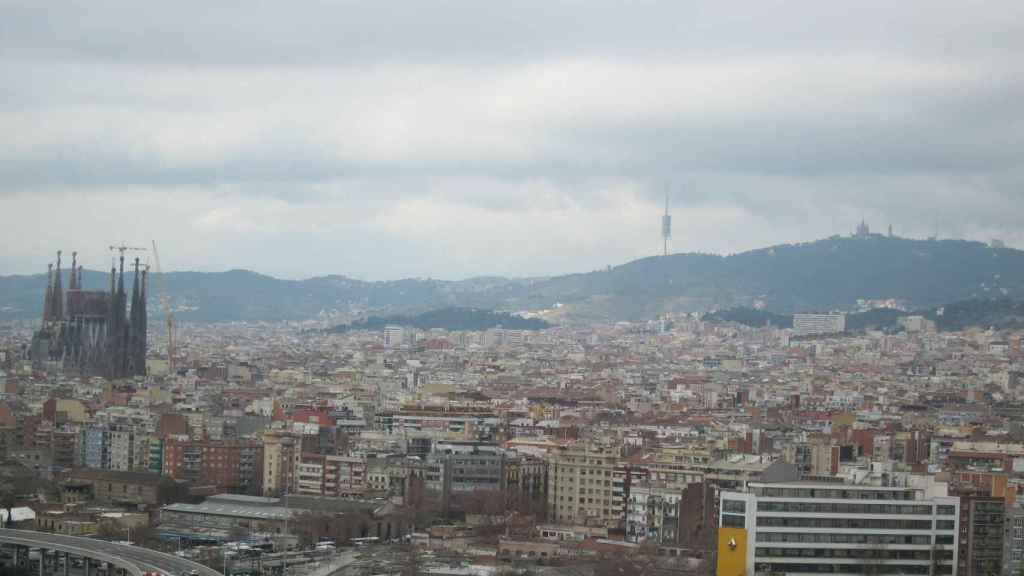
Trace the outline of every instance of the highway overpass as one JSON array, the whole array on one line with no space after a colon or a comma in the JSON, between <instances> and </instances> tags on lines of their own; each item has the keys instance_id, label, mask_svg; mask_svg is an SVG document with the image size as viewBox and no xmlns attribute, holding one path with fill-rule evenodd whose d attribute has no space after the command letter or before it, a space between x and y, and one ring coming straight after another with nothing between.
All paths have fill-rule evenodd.
<instances>
[{"instance_id":1,"label":"highway overpass","mask_svg":"<svg viewBox=\"0 0 1024 576\"><path fill-rule=\"evenodd\" d=\"M200 576L221 576L220 572L183 558L135 546L120 544L94 539L22 530L0 529L0 546L14 546L17 560L27 562L29 549L38 548L42 552L39 568L39 575L82 573L86 576L97 575L97 567L105 563L113 569L108 575L142 576L147 573L154 572L167 576L189 575L193 571ZM77 570L72 566L80 559L85 560Z\"/></svg>"}]
</instances>

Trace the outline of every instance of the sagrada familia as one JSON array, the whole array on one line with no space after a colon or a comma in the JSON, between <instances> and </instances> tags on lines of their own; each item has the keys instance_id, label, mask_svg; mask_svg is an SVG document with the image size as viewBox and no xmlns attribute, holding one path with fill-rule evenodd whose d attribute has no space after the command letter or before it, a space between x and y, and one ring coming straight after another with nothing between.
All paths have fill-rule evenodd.
<instances>
[{"instance_id":1,"label":"sagrada familia","mask_svg":"<svg viewBox=\"0 0 1024 576\"><path fill-rule=\"evenodd\" d=\"M62 269L61 252L57 252L56 270L50 263L43 309L42 326L33 336L30 352L34 365L38 368L55 365L67 372L73 372L83 376L99 376L115 379L146 375L147 327L146 297L147 287L147 270L135 259L130 311L124 285L125 259L122 250L119 269L111 266L109 290L86 290L83 285L83 268L77 263L77 252L73 256L67 290L63 288L64 273Z\"/></svg>"}]
</instances>

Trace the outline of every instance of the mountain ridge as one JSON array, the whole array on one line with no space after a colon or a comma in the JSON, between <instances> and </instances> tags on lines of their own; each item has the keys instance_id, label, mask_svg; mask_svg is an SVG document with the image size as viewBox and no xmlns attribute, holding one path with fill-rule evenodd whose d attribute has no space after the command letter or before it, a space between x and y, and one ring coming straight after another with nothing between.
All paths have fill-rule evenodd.
<instances>
[{"instance_id":1,"label":"mountain ridge","mask_svg":"<svg viewBox=\"0 0 1024 576\"><path fill-rule=\"evenodd\" d=\"M918 240L874 235L867 237L834 237L796 244L783 244L728 255L680 253L642 258L601 270L544 277L511 278L482 276L453 281L425 278L373 281L333 274L298 280L280 279L251 270L235 269L222 272L169 272L164 279L178 318L183 321L209 322L302 320L330 315L344 323L371 315L414 314L449 306L507 311L545 311L557 322L643 320L668 312L700 312L755 305L781 313L854 308L858 299L896 299L921 309L974 298L998 297L1024 298L1024 251L965 240ZM0 276L0 320L36 318L40 315L46 274ZM108 272L86 271L84 284L93 290L108 287ZM150 310L156 315L160 282L150 283Z\"/></svg>"}]
</instances>

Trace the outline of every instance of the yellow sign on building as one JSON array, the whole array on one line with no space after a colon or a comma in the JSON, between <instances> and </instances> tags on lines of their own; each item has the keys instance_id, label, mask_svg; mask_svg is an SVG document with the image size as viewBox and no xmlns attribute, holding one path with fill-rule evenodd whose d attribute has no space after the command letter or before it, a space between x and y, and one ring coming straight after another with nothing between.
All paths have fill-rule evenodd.
<instances>
[{"instance_id":1,"label":"yellow sign on building","mask_svg":"<svg viewBox=\"0 0 1024 576\"><path fill-rule=\"evenodd\" d=\"M747 531L742 528L723 528L718 530L718 547L716 576L745 576L746 572L747 544Z\"/></svg>"}]
</instances>

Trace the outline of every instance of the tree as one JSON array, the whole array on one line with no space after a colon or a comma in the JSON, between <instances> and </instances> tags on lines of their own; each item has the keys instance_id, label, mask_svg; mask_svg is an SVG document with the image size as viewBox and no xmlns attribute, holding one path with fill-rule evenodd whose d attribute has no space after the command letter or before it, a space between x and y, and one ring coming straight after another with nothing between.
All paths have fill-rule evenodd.
<instances>
[{"instance_id":1,"label":"tree","mask_svg":"<svg viewBox=\"0 0 1024 576\"><path fill-rule=\"evenodd\" d=\"M306 547L314 545L321 541L331 540L339 544L343 544L356 537L366 537L373 519L364 513L353 513L337 515L325 513L305 512L293 517L294 532L298 538L300 545Z\"/></svg>"},{"instance_id":2,"label":"tree","mask_svg":"<svg viewBox=\"0 0 1024 576\"><path fill-rule=\"evenodd\" d=\"M431 526L440 518L444 515L443 504L441 499L438 495L431 493L423 492L420 497L416 499L413 509L414 511L414 524L417 529L422 529Z\"/></svg>"},{"instance_id":3,"label":"tree","mask_svg":"<svg viewBox=\"0 0 1024 576\"><path fill-rule=\"evenodd\" d=\"M117 540L126 539L126 531L116 524L117 523L107 521L109 522L102 522L97 526L96 537L105 540Z\"/></svg>"},{"instance_id":4,"label":"tree","mask_svg":"<svg viewBox=\"0 0 1024 576\"><path fill-rule=\"evenodd\" d=\"M608 555L602 557L600 562L594 568L593 576L642 576L653 574L656 569L649 558L631 555Z\"/></svg>"},{"instance_id":5,"label":"tree","mask_svg":"<svg viewBox=\"0 0 1024 576\"><path fill-rule=\"evenodd\" d=\"M0 487L0 505L7 511L6 520L6 524L4 527L13 527L13 509L17 501L13 486L5 484Z\"/></svg>"},{"instance_id":6,"label":"tree","mask_svg":"<svg viewBox=\"0 0 1024 576\"><path fill-rule=\"evenodd\" d=\"M400 574L403 576L419 576L421 572L420 569L420 561L418 552L414 546L410 544L405 547L404 553L404 557Z\"/></svg>"}]
</instances>

